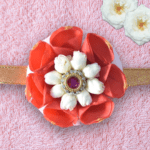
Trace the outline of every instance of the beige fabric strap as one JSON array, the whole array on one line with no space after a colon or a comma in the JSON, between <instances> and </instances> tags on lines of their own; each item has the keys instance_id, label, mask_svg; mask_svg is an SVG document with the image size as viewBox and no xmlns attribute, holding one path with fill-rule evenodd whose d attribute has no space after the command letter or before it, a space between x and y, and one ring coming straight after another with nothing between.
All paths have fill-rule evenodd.
<instances>
[{"instance_id":1,"label":"beige fabric strap","mask_svg":"<svg viewBox=\"0 0 150 150\"><path fill-rule=\"evenodd\" d=\"M135 86L142 85L146 85L150 84L150 68L148 69L149 68L145 69L147 68L143 69L138 69L128 68L124 68L123 71L126 76L127 80L127 81L128 86Z\"/></svg>"},{"instance_id":2,"label":"beige fabric strap","mask_svg":"<svg viewBox=\"0 0 150 150\"><path fill-rule=\"evenodd\" d=\"M18 84L25 85L26 83L26 76L27 66L6 66L2 65L1 67L0 65L0 84ZM142 85L146 85L150 84L150 68L148 69L138 69L128 68L124 68L123 72L124 72L125 76L126 74L127 82L128 86L135 86Z\"/></svg>"},{"instance_id":3,"label":"beige fabric strap","mask_svg":"<svg viewBox=\"0 0 150 150\"><path fill-rule=\"evenodd\" d=\"M0 84L18 84L25 85L26 83L26 74L27 66L6 66L2 65L1 67L0 65Z\"/></svg>"}]
</instances>

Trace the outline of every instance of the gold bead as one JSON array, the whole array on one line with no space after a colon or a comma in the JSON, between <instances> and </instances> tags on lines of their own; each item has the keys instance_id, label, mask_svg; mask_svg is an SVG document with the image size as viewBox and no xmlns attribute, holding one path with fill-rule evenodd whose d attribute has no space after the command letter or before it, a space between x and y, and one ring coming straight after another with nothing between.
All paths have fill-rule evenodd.
<instances>
[{"instance_id":1,"label":"gold bead","mask_svg":"<svg viewBox=\"0 0 150 150\"><path fill-rule=\"evenodd\" d=\"M70 26L65 26L65 30L68 30L74 27Z\"/></svg>"},{"instance_id":2,"label":"gold bead","mask_svg":"<svg viewBox=\"0 0 150 150\"><path fill-rule=\"evenodd\" d=\"M95 120L97 123L101 122L105 119L101 118L97 118L99 119Z\"/></svg>"}]
</instances>

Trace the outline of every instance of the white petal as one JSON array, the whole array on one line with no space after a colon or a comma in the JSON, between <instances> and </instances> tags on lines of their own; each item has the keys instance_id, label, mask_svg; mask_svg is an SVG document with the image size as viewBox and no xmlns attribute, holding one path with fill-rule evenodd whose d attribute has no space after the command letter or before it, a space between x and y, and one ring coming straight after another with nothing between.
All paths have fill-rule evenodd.
<instances>
[{"instance_id":1,"label":"white petal","mask_svg":"<svg viewBox=\"0 0 150 150\"><path fill-rule=\"evenodd\" d=\"M77 103L76 97L69 94L66 94L62 96L60 106L61 109L65 109L65 110L69 109L71 111L74 109Z\"/></svg>"},{"instance_id":2,"label":"white petal","mask_svg":"<svg viewBox=\"0 0 150 150\"><path fill-rule=\"evenodd\" d=\"M101 68L97 63L92 63L94 64L90 64L86 66L83 70L83 72L85 76L85 77L90 78L94 78L99 72Z\"/></svg>"},{"instance_id":3,"label":"white petal","mask_svg":"<svg viewBox=\"0 0 150 150\"><path fill-rule=\"evenodd\" d=\"M61 82L61 76L62 78L61 74L56 71L52 71L50 72L46 74L45 74L44 78L45 76L45 82L50 85L60 84Z\"/></svg>"},{"instance_id":4,"label":"white petal","mask_svg":"<svg viewBox=\"0 0 150 150\"><path fill-rule=\"evenodd\" d=\"M87 91L93 94L99 94L103 93L105 88L103 83L96 78L92 79L88 79L87 82Z\"/></svg>"},{"instance_id":5,"label":"white petal","mask_svg":"<svg viewBox=\"0 0 150 150\"><path fill-rule=\"evenodd\" d=\"M59 84L54 86L53 86L51 90L51 92L50 92L52 97L57 98L62 97L65 93L65 92L61 84Z\"/></svg>"},{"instance_id":6,"label":"white petal","mask_svg":"<svg viewBox=\"0 0 150 150\"><path fill-rule=\"evenodd\" d=\"M71 67L71 64L67 57L63 55L58 55L60 56L56 57L54 61L55 65L55 69L60 73L65 73L69 71L70 71Z\"/></svg>"},{"instance_id":7,"label":"white petal","mask_svg":"<svg viewBox=\"0 0 150 150\"><path fill-rule=\"evenodd\" d=\"M87 90L83 90L80 94L77 95L78 102L83 106L84 106L91 105L89 104L93 101L92 100L91 96Z\"/></svg>"},{"instance_id":8,"label":"white petal","mask_svg":"<svg viewBox=\"0 0 150 150\"><path fill-rule=\"evenodd\" d=\"M81 70L86 66L87 56L83 53L79 51L74 51L73 56L71 63L72 66L74 70Z\"/></svg>"}]
</instances>

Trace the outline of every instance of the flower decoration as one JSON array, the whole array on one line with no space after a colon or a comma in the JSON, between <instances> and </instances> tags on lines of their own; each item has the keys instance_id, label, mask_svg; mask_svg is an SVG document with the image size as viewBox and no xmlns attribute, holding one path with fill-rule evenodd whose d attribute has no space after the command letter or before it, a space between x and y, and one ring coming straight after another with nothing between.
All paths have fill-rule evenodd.
<instances>
[{"instance_id":1,"label":"flower decoration","mask_svg":"<svg viewBox=\"0 0 150 150\"><path fill-rule=\"evenodd\" d=\"M128 13L126 17L124 25L125 31L125 35L129 37L135 42L139 45L142 45L147 42L150 41L150 33L149 35L150 31L150 9L144 6L145 5L140 5L135 11L131 12Z\"/></svg>"},{"instance_id":2,"label":"flower decoration","mask_svg":"<svg viewBox=\"0 0 150 150\"><path fill-rule=\"evenodd\" d=\"M130 12L134 10L138 7L138 1L136 0L104 0L103 3L102 7L101 8L103 20L107 21L110 25L112 25L115 29L119 29L123 27L124 25L124 24L126 13Z\"/></svg>"},{"instance_id":3,"label":"flower decoration","mask_svg":"<svg viewBox=\"0 0 150 150\"><path fill-rule=\"evenodd\" d=\"M61 109L68 109L71 111L73 110L77 103L77 99L81 106L84 106L89 105L92 101L92 99L89 93L96 94L100 94L104 92L104 84L96 78L93 78L99 73L100 69L100 66L96 63L90 64L86 66L87 58L85 54L79 51L74 51L73 57L71 61L69 61L67 57L63 55L59 55L55 58L54 62L56 71L52 71L46 74L45 77L45 82L50 85L55 85L51 90L51 96L55 98L59 98L62 97L60 105Z\"/></svg>"},{"instance_id":4,"label":"flower decoration","mask_svg":"<svg viewBox=\"0 0 150 150\"><path fill-rule=\"evenodd\" d=\"M107 118L111 116L114 108L114 104L111 98L119 98L123 96L127 88L126 80L125 76L121 70L114 64L111 62L114 60L114 56L113 49L111 45L107 40L100 36L96 34L92 33L88 33L81 47L83 32L80 28L76 27L62 27L52 33L50 37L49 44L45 42L41 41L36 44L30 53L29 62L29 67L27 77L26 96L29 102L42 111L45 118L53 124L62 127L69 127L75 125L79 122L87 125L100 122Z\"/></svg>"}]
</instances>

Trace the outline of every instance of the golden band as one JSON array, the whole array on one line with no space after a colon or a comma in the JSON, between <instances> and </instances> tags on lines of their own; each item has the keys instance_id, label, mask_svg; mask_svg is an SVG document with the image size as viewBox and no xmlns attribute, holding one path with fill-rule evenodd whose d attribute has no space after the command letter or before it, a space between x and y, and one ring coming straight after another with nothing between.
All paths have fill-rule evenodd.
<instances>
[{"instance_id":1,"label":"golden band","mask_svg":"<svg viewBox=\"0 0 150 150\"><path fill-rule=\"evenodd\" d=\"M27 66L0 66L0 84L17 84L26 85L26 76ZM128 87L129 86L135 86L142 85L146 85L150 84L150 68L148 69L139 69L125 68L123 71L126 76L127 80Z\"/></svg>"},{"instance_id":2,"label":"golden band","mask_svg":"<svg viewBox=\"0 0 150 150\"><path fill-rule=\"evenodd\" d=\"M144 68L146 69L142 68L144 69L140 68L142 69L138 68L140 69L136 68L138 69L128 68L124 68L123 71L127 79L127 82L128 86L135 86L142 85L146 85L150 84L150 68L148 69Z\"/></svg>"},{"instance_id":3,"label":"golden band","mask_svg":"<svg viewBox=\"0 0 150 150\"><path fill-rule=\"evenodd\" d=\"M26 76L27 66L0 66L0 84L18 84L25 85L26 83Z\"/></svg>"}]
</instances>

